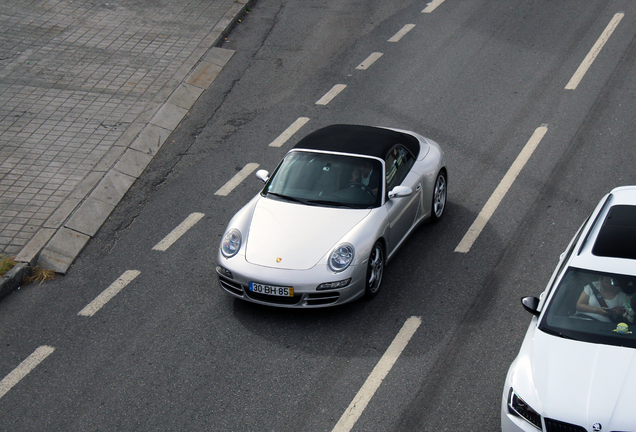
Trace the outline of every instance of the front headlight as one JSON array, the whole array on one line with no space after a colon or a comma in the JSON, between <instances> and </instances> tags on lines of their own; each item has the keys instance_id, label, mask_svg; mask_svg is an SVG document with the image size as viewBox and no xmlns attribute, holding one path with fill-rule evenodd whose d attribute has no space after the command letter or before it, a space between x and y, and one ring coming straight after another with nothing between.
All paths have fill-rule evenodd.
<instances>
[{"instance_id":1,"label":"front headlight","mask_svg":"<svg viewBox=\"0 0 636 432\"><path fill-rule=\"evenodd\" d=\"M337 246L332 252L330 256L328 264L331 270L335 272L341 272L345 270L353 261L355 253L354 247L350 244L346 243Z\"/></svg>"},{"instance_id":2,"label":"front headlight","mask_svg":"<svg viewBox=\"0 0 636 432\"><path fill-rule=\"evenodd\" d=\"M236 229L230 229L225 235L221 243L221 252L226 258L230 258L237 254L240 248L241 244L241 233Z\"/></svg>"},{"instance_id":3,"label":"front headlight","mask_svg":"<svg viewBox=\"0 0 636 432\"><path fill-rule=\"evenodd\" d=\"M541 416L533 409L522 399L516 394L512 388L511 388L509 392L508 401L508 409L511 414L516 415L522 418L540 430L542 430Z\"/></svg>"}]
</instances>

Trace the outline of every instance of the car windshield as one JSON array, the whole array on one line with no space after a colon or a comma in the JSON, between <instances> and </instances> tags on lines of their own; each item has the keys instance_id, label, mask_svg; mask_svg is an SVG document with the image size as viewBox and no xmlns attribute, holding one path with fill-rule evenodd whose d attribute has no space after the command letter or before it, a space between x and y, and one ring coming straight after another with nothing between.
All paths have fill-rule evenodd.
<instances>
[{"instance_id":1,"label":"car windshield","mask_svg":"<svg viewBox=\"0 0 636 432\"><path fill-rule=\"evenodd\" d=\"M377 159L329 153L298 151L292 151L283 160L262 191L262 195L273 199L286 200L311 205L348 208L365 209L379 206L381 202L382 186L380 180L382 176L382 165Z\"/></svg>"},{"instance_id":2,"label":"car windshield","mask_svg":"<svg viewBox=\"0 0 636 432\"><path fill-rule=\"evenodd\" d=\"M587 342L636 348L636 326L634 322L634 309L636 301L636 277L617 274L603 273L579 269L570 267L561 279L540 323L539 329L551 334Z\"/></svg>"}]
</instances>

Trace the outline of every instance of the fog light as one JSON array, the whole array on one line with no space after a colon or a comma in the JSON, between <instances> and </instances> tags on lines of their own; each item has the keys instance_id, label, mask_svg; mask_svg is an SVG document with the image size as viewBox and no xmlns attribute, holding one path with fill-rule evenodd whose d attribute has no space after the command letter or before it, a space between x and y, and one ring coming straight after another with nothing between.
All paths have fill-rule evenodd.
<instances>
[{"instance_id":1,"label":"fog light","mask_svg":"<svg viewBox=\"0 0 636 432\"><path fill-rule=\"evenodd\" d=\"M231 271L219 265L217 265L216 269L217 273L228 278L233 279L233 275L232 275Z\"/></svg>"},{"instance_id":2,"label":"fog light","mask_svg":"<svg viewBox=\"0 0 636 432\"><path fill-rule=\"evenodd\" d=\"M351 281L351 278L349 278L341 281L325 283L320 284L317 288L317 290L323 290L336 289L343 288L347 286L348 286Z\"/></svg>"}]
</instances>

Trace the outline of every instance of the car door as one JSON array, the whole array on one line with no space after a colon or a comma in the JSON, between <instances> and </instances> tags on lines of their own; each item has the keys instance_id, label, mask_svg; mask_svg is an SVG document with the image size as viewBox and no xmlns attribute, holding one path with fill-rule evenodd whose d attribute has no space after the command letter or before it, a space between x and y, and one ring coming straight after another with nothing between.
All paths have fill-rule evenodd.
<instances>
[{"instance_id":1,"label":"car door","mask_svg":"<svg viewBox=\"0 0 636 432\"><path fill-rule=\"evenodd\" d=\"M385 159L386 179L386 189L388 194L394 187L399 185L409 187L412 191L411 195L404 197L387 199L387 209L389 217L389 224L388 255L391 255L395 249L399 246L414 224L421 198L422 190L421 180L419 174L410 171L414 163L414 159L410 152L403 146L398 144L390 151Z\"/></svg>"}]
</instances>

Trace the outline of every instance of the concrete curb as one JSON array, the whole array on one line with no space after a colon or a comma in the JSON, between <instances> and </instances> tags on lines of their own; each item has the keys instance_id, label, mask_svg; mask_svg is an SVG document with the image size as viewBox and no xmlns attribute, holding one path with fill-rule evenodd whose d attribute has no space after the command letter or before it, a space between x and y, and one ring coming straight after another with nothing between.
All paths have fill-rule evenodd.
<instances>
[{"instance_id":1,"label":"concrete curb","mask_svg":"<svg viewBox=\"0 0 636 432\"><path fill-rule=\"evenodd\" d=\"M20 287L25 276L29 276L31 273L31 268L29 264L25 263L18 263L9 271L4 275L0 281L0 299L5 297Z\"/></svg>"},{"instance_id":2,"label":"concrete curb","mask_svg":"<svg viewBox=\"0 0 636 432\"><path fill-rule=\"evenodd\" d=\"M176 78L182 80L178 86L163 103L158 103L149 111L140 115L128 128L119 141L101 160L14 259L18 264L3 276L0 285L0 300L20 287L24 276L31 273L31 267L37 265L64 275L88 242L96 233L135 181L142 173L203 92L208 88L235 52L219 47L223 40L256 0L235 0L224 16L211 31L199 48L182 66Z\"/></svg>"}]
</instances>

